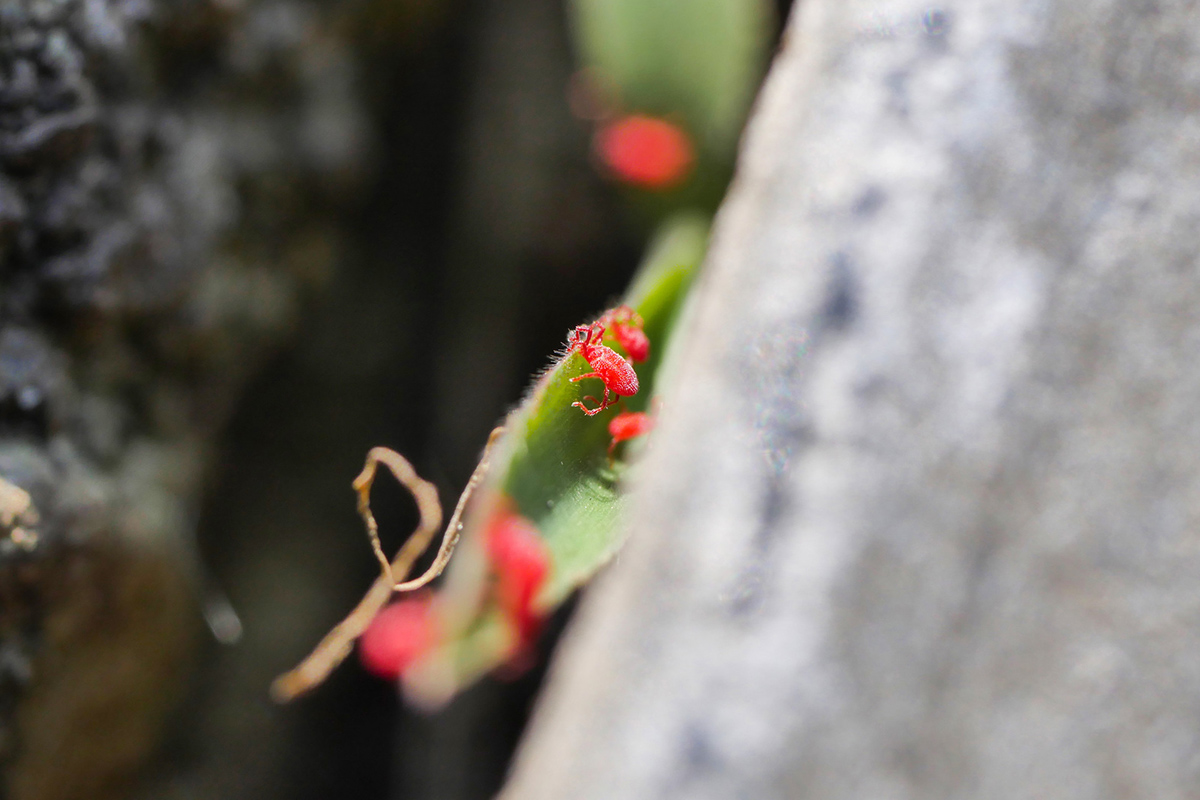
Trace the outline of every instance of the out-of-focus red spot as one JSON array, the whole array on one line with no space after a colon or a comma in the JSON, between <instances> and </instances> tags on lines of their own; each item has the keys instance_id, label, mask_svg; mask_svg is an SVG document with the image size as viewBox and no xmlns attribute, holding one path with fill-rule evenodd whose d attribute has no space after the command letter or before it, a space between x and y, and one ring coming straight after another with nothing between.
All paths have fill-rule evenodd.
<instances>
[{"instance_id":1,"label":"out-of-focus red spot","mask_svg":"<svg viewBox=\"0 0 1200 800\"><path fill-rule=\"evenodd\" d=\"M532 522L520 515L508 513L500 517L490 528L487 543L489 555L498 578L498 593L501 606L522 628L534 615L531 608L534 597L548 574L550 566L549 550Z\"/></svg>"},{"instance_id":2,"label":"out-of-focus red spot","mask_svg":"<svg viewBox=\"0 0 1200 800\"><path fill-rule=\"evenodd\" d=\"M610 459L614 450L619 443L648 433L654 426L654 418L643 412L622 412L611 420L608 427L612 440L608 449Z\"/></svg>"},{"instance_id":3,"label":"out-of-focus red spot","mask_svg":"<svg viewBox=\"0 0 1200 800\"><path fill-rule=\"evenodd\" d=\"M614 336L633 361L639 363L644 361L648 358L650 347L650 342L644 331L640 328L627 325L615 325L614 330Z\"/></svg>"},{"instance_id":4,"label":"out-of-focus red spot","mask_svg":"<svg viewBox=\"0 0 1200 800\"><path fill-rule=\"evenodd\" d=\"M359 657L364 667L373 674L386 679L395 680L419 657L437 642L436 620L432 611L430 599L426 596L406 599L389 605L378 614L358 641Z\"/></svg>"},{"instance_id":5,"label":"out-of-focus red spot","mask_svg":"<svg viewBox=\"0 0 1200 800\"><path fill-rule=\"evenodd\" d=\"M535 663L535 645L544 621L543 614L533 608L534 599L549 573L551 565L550 552L535 525L527 519L509 511L504 511L497 516L488 530L487 543L488 554L496 575L496 595L499 607L516 632L516 644L508 660L498 671L498 677L514 678L523 673Z\"/></svg>"},{"instance_id":6,"label":"out-of-focus red spot","mask_svg":"<svg viewBox=\"0 0 1200 800\"><path fill-rule=\"evenodd\" d=\"M599 321L608 328L616 340L626 352L632 361L640 363L649 358L650 342L643 329L644 322L641 316L629 306L623 305L606 312Z\"/></svg>"},{"instance_id":7,"label":"out-of-focus red spot","mask_svg":"<svg viewBox=\"0 0 1200 800\"><path fill-rule=\"evenodd\" d=\"M615 176L628 183L647 189L666 189L678 184L687 176L694 160L693 146L685 132L677 126L664 120L643 115L631 115L617 120L601 128L596 134L595 147L602 161Z\"/></svg>"},{"instance_id":8,"label":"out-of-focus red spot","mask_svg":"<svg viewBox=\"0 0 1200 800\"><path fill-rule=\"evenodd\" d=\"M624 441L645 434L653 428L653 418L643 412L623 412L612 419L609 424L610 435L617 441Z\"/></svg>"}]
</instances>

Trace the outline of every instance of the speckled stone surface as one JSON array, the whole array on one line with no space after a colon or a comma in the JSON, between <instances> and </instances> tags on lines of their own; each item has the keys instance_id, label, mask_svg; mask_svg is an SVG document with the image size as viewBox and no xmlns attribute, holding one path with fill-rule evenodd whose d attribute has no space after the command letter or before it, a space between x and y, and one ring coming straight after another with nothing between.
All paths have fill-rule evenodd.
<instances>
[{"instance_id":1,"label":"speckled stone surface","mask_svg":"<svg viewBox=\"0 0 1200 800\"><path fill-rule=\"evenodd\" d=\"M806 0L799 5L747 136L738 176L721 215L678 384L663 409L660 433L643 464L629 547L582 607L505 794L505 800L681 798L1189 798L1200 784L1200 375L1200 271L1200 12L1190 3L1039 0L856 1Z\"/></svg>"}]
</instances>

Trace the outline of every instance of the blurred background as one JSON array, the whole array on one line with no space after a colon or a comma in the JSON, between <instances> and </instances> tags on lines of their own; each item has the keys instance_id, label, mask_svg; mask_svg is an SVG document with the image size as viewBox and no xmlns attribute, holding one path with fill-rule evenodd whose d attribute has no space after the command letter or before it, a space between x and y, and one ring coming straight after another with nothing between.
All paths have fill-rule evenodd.
<instances>
[{"instance_id":1,"label":"blurred background","mask_svg":"<svg viewBox=\"0 0 1200 800\"><path fill-rule=\"evenodd\" d=\"M449 502L471 473L486 435L564 340L564 331L611 303L635 270L649 228L595 165L590 123L571 113L571 93L577 68L563 0L375 0L342 21L361 96L365 167L336 220L344 238L330 283L311 302L294 341L252 382L231 425L219 478L205 504L200 533L206 560L242 617L246 636L236 648L213 647L173 756L195 768L182 771L191 797L488 798L498 790L540 682L543 665L513 683L487 679L433 717L405 710L391 686L365 674L353 659L316 693L282 709L271 705L262 690L276 673L288 667L354 604L375 574L348 486L369 446L383 443L406 454ZM400 491L380 485L377 510L395 545L416 519Z\"/></svg>"},{"instance_id":2,"label":"blurred background","mask_svg":"<svg viewBox=\"0 0 1200 800\"><path fill-rule=\"evenodd\" d=\"M564 341L565 331L611 304L631 277L656 220L672 207L716 208L728 177L744 108L734 102L735 127L711 159L699 140L696 177L674 193L627 187L598 154L592 138L607 115L604 78L586 69L568 0L180 0L172 3L24 0L0 6L0 287L0 476L28 490L40 512L40 544L30 552L4 552L4 691L5 755L12 797L321 798L487 798L499 789L567 608L551 624L537 668L511 683L487 679L432 717L405 710L391 685L366 675L353 659L315 694L283 708L267 699L269 680L295 663L355 603L376 574L349 486L370 446L384 444L407 455L449 503L470 474L487 433ZM375 500L389 550L416 519L401 491L381 485ZM738 96L751 97L789 3L779 0ZM651 37L636 44L646 54L660 46Z\"/></svg>"}]
</instances>

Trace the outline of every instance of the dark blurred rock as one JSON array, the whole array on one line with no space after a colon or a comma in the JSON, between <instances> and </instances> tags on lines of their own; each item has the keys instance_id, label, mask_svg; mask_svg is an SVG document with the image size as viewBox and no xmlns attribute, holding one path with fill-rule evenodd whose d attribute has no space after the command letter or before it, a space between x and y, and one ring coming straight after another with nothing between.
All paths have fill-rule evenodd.
<instances>
[{"instance_id":1,"label":"dark blurred rock","mask_svg":"<svg viewBox=\"0 0 1200 800\"><path fill-rule=\"evenodd\" d=\"M144 3L123 0L6 0L0 4L0 480L28 492L39 517L31 536L5 529L0 544L0 751L12 798L118 797L158 739L162 721L182 686L200 618L194 529L200 492L219 433L243 384L294 325L304 294L326 281L340 253L337 211L351 202L366 157L367 139L353 84L354 66L320 9L298 1L237 6L208 1Z\"/></svg>"},{"instance_id":2,"label":"dark blurred rock","mask_svg":"<svg viewBox=\"0 0 1200 800\"><path fill-rule=\"evenodd\" d=\"M2 270L8 249L27 216L27 209L23 199L12 182L0 177L0 270Z\"/></svg>"},{"instance_id":3,"label":"dark blurred rock","mask_svg":"<svg viewBox=\"0 0 1200 800\"><path fill-rule=\"evenodd\" d=\"M64 356L52 348L45 338L30 328L11 326L0 331L0 435L28 434L43 439L48 436L52 428L60 426L68 410L69 381Z\"/></svg>"},{"instance_id":4,"label":"dark blurred rock","mask_svg":"<svg viewBox=\"0 0 1200 800\"><path fill-rule=\"evenodd\" d=\"M1200 590L1200 372L1193 366L1200 337L1200 182L1200 9L1189 3L1120 4L1095 0L947 0L941 3L805 0L798 7L748 133L734 190L722 209L677 385L668 397L632 503L630 544L580 610L504 799L667 798L1192 798L1200 785Z\"/></svg>"}]
</instances>

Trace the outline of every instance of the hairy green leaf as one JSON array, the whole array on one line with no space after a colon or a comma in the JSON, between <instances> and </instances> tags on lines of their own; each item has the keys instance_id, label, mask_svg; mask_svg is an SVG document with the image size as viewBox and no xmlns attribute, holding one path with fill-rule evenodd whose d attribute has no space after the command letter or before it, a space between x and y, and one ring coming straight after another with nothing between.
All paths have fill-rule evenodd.
<instances>
[{"instance_id":1,"label":"hairy green leaf","mask_svg":"<svg viewBox=\"0 0 1200 800\"><path fill-rule=\"evenodd\" d=\"M566 353L537 380L522 404L507 417L505 434L496 447L487 479L477 492L464 527L461 544L437 598L446 636L444 644L405 674L405 686L413 700L426 705L439 705L465 684L514 656L520 644L506 627L491 592L493 581L484 546L486 528L501 508L514 511L532 522L550 551L552 568L534 603L538 613L549 613L609 560L623 542L622 501L619 480L623 465L608 459L609 421L622 409L615 407L590 417L570 405L586 394L600 394L590 383L600 384L594 378L573 384L569 379L591 370L578 353ZM623 402L624 410L647 410L688 287L705 253L709 222L701 215L683 213L664 224L624 301L641 315L651 343L650 357L637 367L641 390Z\"/></svg>"}]
</instances>

